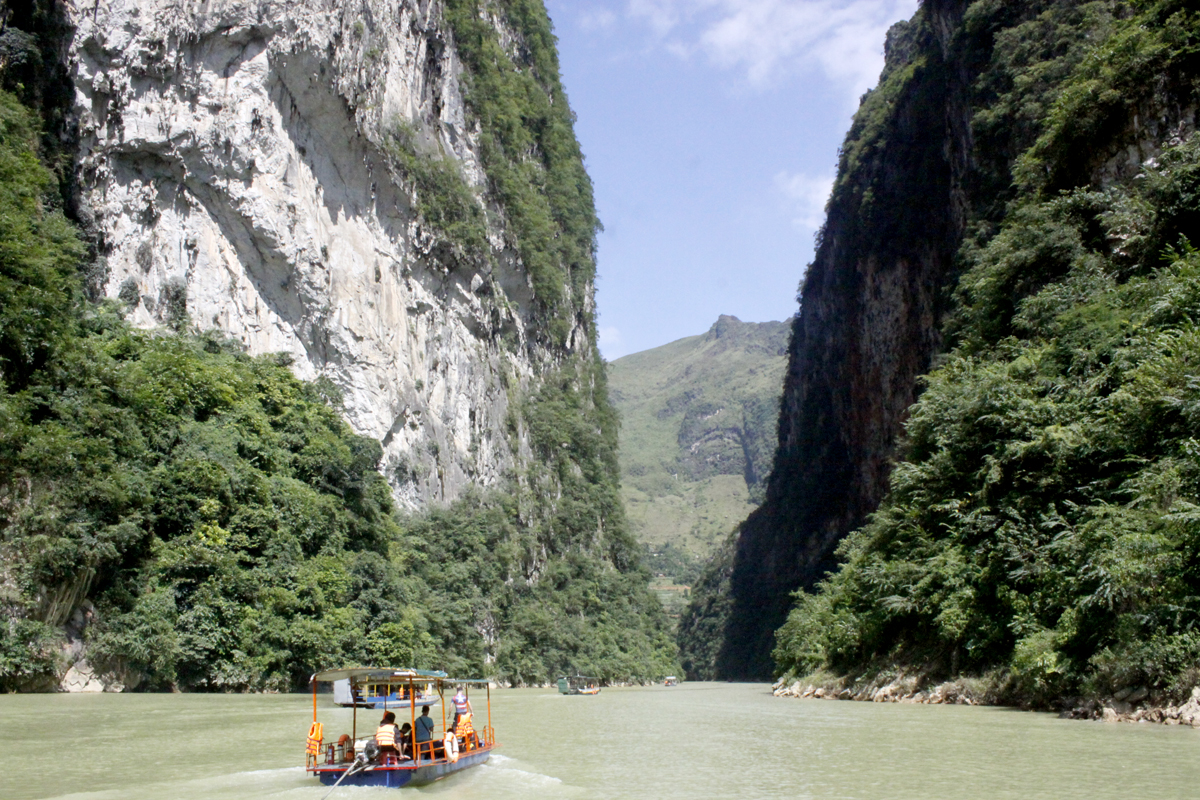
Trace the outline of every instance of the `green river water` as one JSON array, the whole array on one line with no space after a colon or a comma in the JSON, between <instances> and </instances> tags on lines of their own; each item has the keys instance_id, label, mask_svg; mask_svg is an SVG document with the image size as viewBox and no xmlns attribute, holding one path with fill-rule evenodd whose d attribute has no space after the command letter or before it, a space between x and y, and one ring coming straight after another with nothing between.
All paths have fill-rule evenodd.
<instances>
[{"instance_id":1,"label":"green river water","mask_svg":"<svg viewBox=\"0 0 1200 800\"><path fill-rule=\"evenodd\" d=\"M1069 721L1050 715L989 708L879 704L774 698L763 684L686 683L678 687L606 689L596 697L565 697L551 690L494 690L492 696L493 717L501 747L489 763L420 789L337 788L331 800L432 796L453 800L507 800L511 798L697 798L867 800L966 798L1200 798L1200 729ZM76 800L242 799L321 800L327 790L303 772L303 745L311 717L311 698L303 695L12 695L0 696L0 799L69 798ZM318 702L328 741L349 728L350 710L337 709L326 694ZM376 723L379 712L359 711L360 732ZM482 697L472 695L479 713Z\"/></svg>"}]
</instances>

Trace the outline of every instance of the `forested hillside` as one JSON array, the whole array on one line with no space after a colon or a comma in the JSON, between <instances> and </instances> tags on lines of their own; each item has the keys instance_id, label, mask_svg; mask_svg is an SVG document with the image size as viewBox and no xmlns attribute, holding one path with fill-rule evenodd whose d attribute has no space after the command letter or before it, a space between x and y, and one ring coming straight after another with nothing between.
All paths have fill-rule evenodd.
<instances>
[{"instance_id":1,"label":"forested hillside","mask_svg":"<svg viewBox=\"0 0 1200 800\"><path fill-rule=\"evenodd\" d=\"M1190 362L1197 260L1190 239L1197 229L1198 16L1183 2L931 2L889 34L887 65L878 88L866 96L847 138L818 256L804 284L780 426L780 448L764 508L743 526L732 563L709 577L714 596L697 599L693 629L724 627L722 648L706 662L729 672L752 669L770 640L752 615L774 605L787 580L803 590L773 650L778 671L794 676L816 672L844 686L908 673L918 682L979 675L993 699L1039 705L1133 689L1165 702L1192 688L1200 658L1194 634L1197 549L1191 510L1200 497L1193 475Z\"/></svg>"},{"instance_id":2,"label":"forested hillside","mask_svg":"<svg viewBox=\"0 0 1200 800\"><path fill-rule=\"evenodd\" d=\"M4 32L4 93L0 102L0 690L48 689L57 686L67 668L83 669L112 688L211 690L289 689L323 666L376 662L488 675L515 683L541 682L576 669L611 680L648 680L677 669L666 622L624 520L618 491L617 418L609 403L591 315L596 215L558 74L550 23L540 2L502 3L504 22L520 33L520 48L507 50L471 0L454 0L445 9L465 65L464 90L481 138L488 181L481 199L464 183L452 159L406 158L400 141L396 167L418 199L416 209L449 260L497 258L485 238L505 219L504 255L529 273L533 324L527 342L497 340L493 346L552 352L553 371L501 376L509 392L505 431L515 467L499 487L470 490L450 505L400 515L381 467L381 442L354 434L344 419L341 392L330 380L298 381L286 355L248 356L242 344L193 320L182 288L164 328L137 329L127 321L140 296L95 302L86 296L103 264L96 241L72 225L78 208L57 58L63 27L54 2L39 3ZM435 440L426 455L440 464Z\"/></svg>"},{"instance_id":3,"label":"forested hillside","mask_svg":"<svg viewBox=\"0 0 1200 800\"><path fill-rule=\"evenodd\" d=\"M1200 656L1194 641L1197 547L1191 508L1200 498L1192 474L1191 362L1197 205L1197 110L1200 106L1197 10L1181 0L999 2L927 0L912 19L891 28L880 85L865 95L844 144L817 255L802 284L802 307L793 330L775 461L764 504L740 528L735 544L704 576L679 632L684 661L695 674L757 676L814 674L819 683L861 687L907 675L908 685L974 675L993 699L1043 706L1128 689L1164 702L1194 685Z\"/></svg>"},{"instance_id":4,"label":"forested hillside","mask_svg":"<svg viewBox=\"0 0 1200 800\"><path fill-rule=\"evenodd\" d=\"M691 584L705 560L761 499L773 452L788 332L786 322L747 323L723 314L708 332L617 359L608 365L609 390L622 420L620 441L621 485L632 534L650 549L648 566L682 584Z\"/></svg>"},{"instance_id":5,"label":"forested hillside","mask_svg":"<svg viewBox=\"0 0 1200 800\"><path fill-rule=\"evenodd\" d=\"M957 280L944 325L947 348L910 412L889 491L877 513L838 547L841 569L799 601L778 636L777 669L795 676L819 670L861 678L899 669L930 679L982 674L995 700L1042 706L1136 690L1161 704L1187 696L1200 677L1200 515L1200 424L1196 374L1200 353L1200 255L1193 246L1200 228L1200 13L1190 2L971 3L952 42L977 71L971 85L974 176ZM888 112L867 103L855 127L888 126ZM924 12L913 22L917 35L911 69L920 69L931 44L921 44ZM837 191L853 191L859 174L845 162Z\"/></svg>"}]
</instances>

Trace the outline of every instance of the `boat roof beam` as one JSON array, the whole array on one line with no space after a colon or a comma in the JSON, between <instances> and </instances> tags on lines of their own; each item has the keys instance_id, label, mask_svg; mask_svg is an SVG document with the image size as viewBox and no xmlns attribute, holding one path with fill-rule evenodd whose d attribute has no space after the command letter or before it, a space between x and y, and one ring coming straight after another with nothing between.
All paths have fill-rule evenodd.
<instances>
[{"instance_id":1,"label":"boat roof beam","mask_svg":"<svg viewBox=\"0 0 1200 800\"><path fill-rule=\"evenodd\" d=\"M362 667L364 668L347 668L322 671L314 674L310 680L314 682L329 682L348 679L356 683L375 681L384 682L399 680L407 680L413 678L438 679L444 680L448 678L448 674L444 672L407 669Z\"/></svg>"}]
</instances>

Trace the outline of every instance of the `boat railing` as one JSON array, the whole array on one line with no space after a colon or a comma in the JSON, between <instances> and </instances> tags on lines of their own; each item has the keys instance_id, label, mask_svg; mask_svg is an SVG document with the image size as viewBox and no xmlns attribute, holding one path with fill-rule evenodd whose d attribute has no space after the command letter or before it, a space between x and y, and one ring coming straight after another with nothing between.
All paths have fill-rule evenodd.
<instances>
[{"instance_id":1,"label":"boat railing","mask_svg":"<svg viewBox=\"0 0 1200 800\"><path fill-rule=\"evenodd\" d=\"M475 730L473 736L461 737L460 753L465 753L476 750L494 747L496 742L494 728L489 726ZM416 743L416 752L417 760L437 760L436 750L442 745L443 739L436 739L428 741Z\"/></svg>"},{"instance_id":2,"label":"boat railing","mask_svg":"<svg viewBox=\"0 0 1200 800\"><path fill-rule=\"evenodd\" d=\"M460 753L464 754L472 751L494 747L496 743L494 728L490 725L474 731L475 735L462 738ZM330 743L325 746L325 758L324 762L326 766L348 765L353 762L354 749ZM441 738L424 742L416 742L416 762L440 760L435 750L443 744ZM413 763L413 759L401 759L390 753L384 753L380 766L396 766ZM315 767L317 759L314 755L309 768Z\"/></svg>"}]
</instances>

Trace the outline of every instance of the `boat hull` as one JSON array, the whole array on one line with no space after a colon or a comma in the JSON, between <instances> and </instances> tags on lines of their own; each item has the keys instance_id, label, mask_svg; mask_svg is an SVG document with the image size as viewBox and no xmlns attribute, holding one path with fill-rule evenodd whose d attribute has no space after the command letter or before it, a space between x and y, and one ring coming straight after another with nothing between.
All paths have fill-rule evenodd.
<instances>
[{"instance_id":1,"label":"boat hull","mask_svg":"<svg viewBox=\"0 0 1200 800\"><path fill-rule=\"evenodd\" d=\"M408 700L386 700L381 699L366 699L357 703L349 702L340 702L336 704L346 708L357 705L358 708L394 710L399 709L407 709L413 707L414 703ZM438 697L419 697L415 704L417 708L427 705L433 706L437 701Z\"/></svg>"},{"instance_id":2,"label":"boat hull","mask_svg":"<svg viewBox=\"0 0 1200 800\"><path fill-rule=\"evenodd\" d=\"M340 786L368 786L396 788L427 785L456 772L486 762L490 756L490 748L464 754L454 763L441 759L431 762L424 762L417 766L404 765L372 768L345 778ZM321 783L325 785L333 785L341 778L346 768L323 768L317 768L316 773Z\"/></svg>"}]
</instances>

